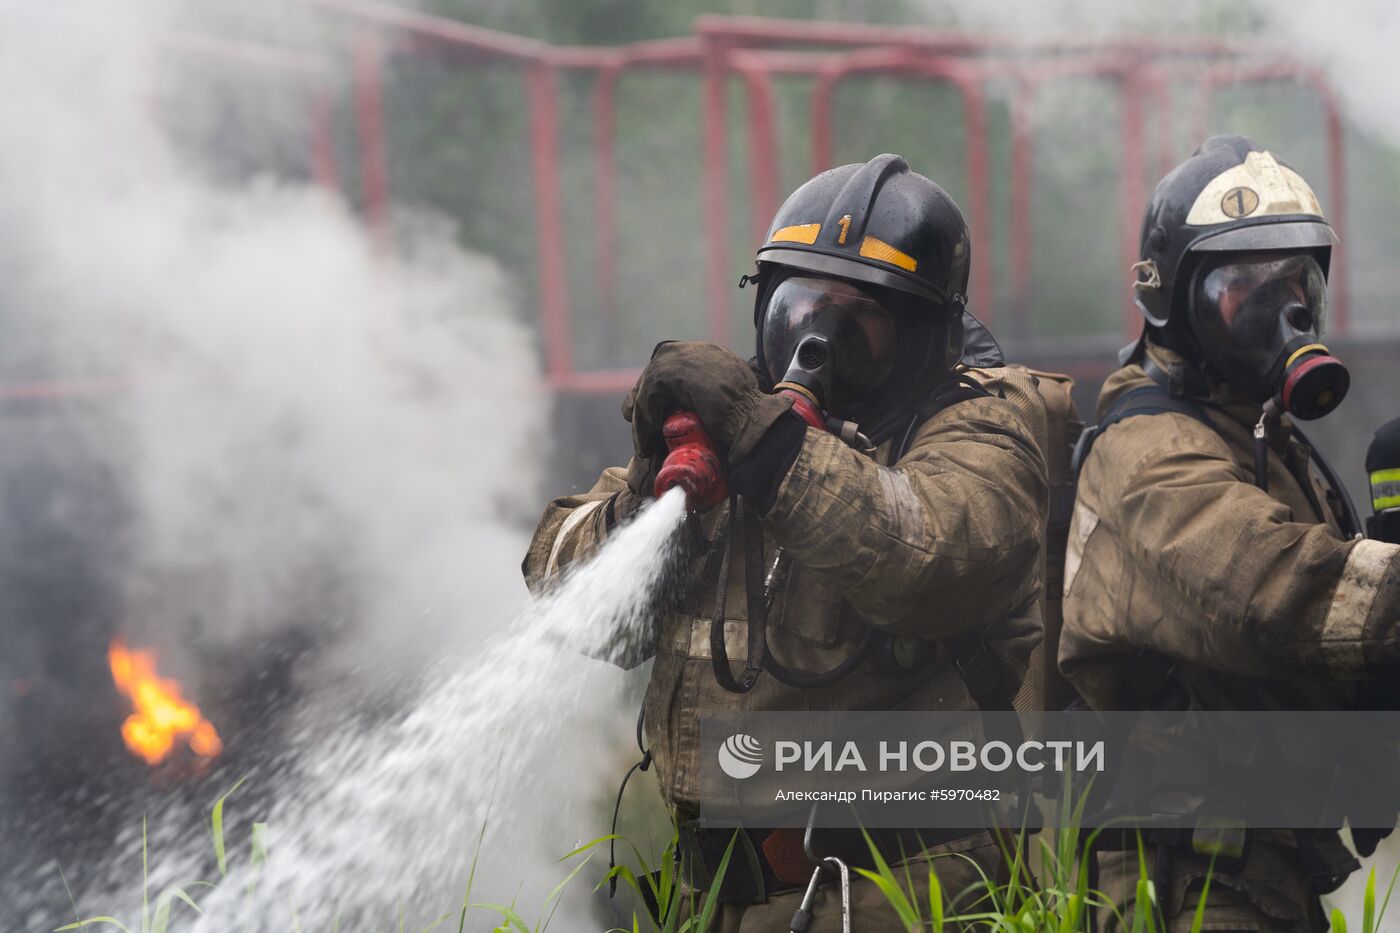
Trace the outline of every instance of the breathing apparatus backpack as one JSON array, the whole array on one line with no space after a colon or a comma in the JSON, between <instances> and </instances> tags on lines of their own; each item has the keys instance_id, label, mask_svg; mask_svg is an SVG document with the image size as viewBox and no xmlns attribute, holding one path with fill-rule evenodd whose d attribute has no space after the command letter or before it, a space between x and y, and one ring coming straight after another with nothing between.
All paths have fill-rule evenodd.
<instances>
[{"instance_id":1,"label":"breathing apparatus backpack","mask_svg":"<svg viewBox=\"0 0 1400 933\"><path fill-rule=\"evenodd\" d=\"M1057 664L1058 649L1063 623L1063 589L1069 527L1074 513L1077 473L1073 460L1074 452L1085 427L1079 416L1073 397L1074 380L1068 375L1016 366L1032 377L1045 408L1046 421L1043 451L1046 461L1049 485L1048 510L1043 569L1044 593L1042 642L1032 657L1026 680L1018 692L1015 705L1018 711L1063 709L1073 701L1075 693L1060 673Z\"/></svg>"},{"instance_id":2,"label":"breathing apparatus backpack","mask_svg":"<svg viewBox=\"0 0 1400 933\"><path fill-rule=\"evenodd\" d=\"M1039 731L1033 721L1042 711L1063 709L1077 696L1058 671L1057 658L1063 619L1062 595L1069 526L1073 515L1077 474L1073 465L1074 450L1084 429L1073 398L1074 379L1068 375L1002 362L1000 352L979 323L972 322L980 335L974 338L978 345L966 355L962 376L994 377L997 369L1015 369L1030 376L1043 407L1043 425L1040 411L1023 409L1046 459L1049 494L1046 537L1043 552L1042 640L1033 652L1023 679L1017 680L997 651L995 643L975 634L949 639L952 654L972 698L982 710L1017 711L1027 732ZM922 421L962 399L987 394L982 388L937 394L907 434L910 438Z\"/></svg>"},{"instance_id":3,"label":"breathing apparatus backpack","mask_svg":"<svg viewBox=\"0 0 1400 933\"><path fill-rule=\"evenodd\" d=\"M1037 731L1030 721L1042 711L1063 709L1077 696L1058 671L1057 656L1063 618L1062 595L1069 526L1073 515L1077 474L1072 463L1075 449L1084 428L1073 398L1074 379L1068 375L1003 362L994 343L965 356L965 366L959 370L964 381L951 383L933 397L906 432L906 444L921 423L941 410L964 399L989 394L975 382L977 376L994 378L998 369L1014 369L1030 376L1043 407L1043 425L1041 411L1021 409L1031 424L1046 461L1049 486L1048 518L1042 570L1044 589L1041 644L1033 651L1024 678L1018 680L999 656L995 642L974 634L949 639L950 650L973 700L984 710L1016 711L1029 732Z\"/></svg>"}]
</instances>

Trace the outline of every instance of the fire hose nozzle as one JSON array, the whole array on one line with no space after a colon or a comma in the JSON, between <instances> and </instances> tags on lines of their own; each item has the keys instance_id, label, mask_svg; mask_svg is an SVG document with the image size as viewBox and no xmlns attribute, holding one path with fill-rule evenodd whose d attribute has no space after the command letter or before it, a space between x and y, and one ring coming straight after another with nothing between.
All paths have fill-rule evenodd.
<instances>
[{"instance_id":1,"label":"fire hose nozzle","mask_svg":"<svg viewBox=\"0 0 1400 933\"><path fill-rule=\"evenodd\" d=\"M686 492L686 509L693 512L707 509L725 500L730 495L717 445L694 412L680 410L668 415L662 427L662 434L669 451L657 475L654 485L654 494L658 499L677 485Z\"/></svg>"}]
</instances>

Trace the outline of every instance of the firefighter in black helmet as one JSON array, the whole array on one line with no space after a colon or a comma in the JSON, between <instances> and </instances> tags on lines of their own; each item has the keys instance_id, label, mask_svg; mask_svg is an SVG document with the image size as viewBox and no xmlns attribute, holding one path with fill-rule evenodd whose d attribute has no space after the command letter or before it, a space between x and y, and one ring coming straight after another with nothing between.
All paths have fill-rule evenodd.
<instances>
[{"instance_id":1,"label":"firefighter in black helmet","mask_svg":"<svg viewBox=\"0 0 1400 933\"><path fill-rule=\"evenodd\" d=\"M1146 212L1132 289L1146 321L1143 335L1102 387L1097 434L1081 446L1081 470L1067 553L1060 669L1094 709L1302 710L1354 708L1364 678L1400 670L1400 546L1358 538L1362 529L1344 488L1296 423L1325 415L1341 402L1350 381L1323 341L1328 312L1326 279L1336 238L1311 187L1295 170L1244 136L1213 137L1161 181ZM1180 814L1196 831L1147 831L1147 859L1170 930L1188 930L1206 872L1214 867L1204 928L1308 931L1326 928L1318 896L1335 888L1357 864L1333 830L1283 831L1252 828L1215 847L1205 813L1228 818L1230 804L1203 787L1197 809ZM1104 833L1100 886L1126 904L1135 898L1139 856L1134 833Z\"/></svg>"},{"instance_id":2,"label":"firefighter in black helmet","mask_svg":"<svg viewBox=\"0 0 1400 933\"><path fill-rule=\"evenodd\" d=\"M893 154L824 172L800 187L783 205L757 257L756 360L747 361L713 343L672 342L659 345L623 408L633 426L635 452L628 468L608 469L589 493L556 499L544 513L523 569L537 591L573 562L585 559L648 498L663 455L662 421L677 408L696 412L718 446L733 497L695 516L711 546L694 559L698 583L660 623L655 643L635 655L655 654L643 717L662 792L682 828L683 869L692 888L707 889L731 835L694 826L703 770L717 765L700 751L696 717L706 711L941 709L1009 708L1039 637L1039 568L1046 493L1042 401L1027 374L997 366L995 346L964 309L970 258L966 225L952 198ZM749 828L719 889L722 930L786 930L813 872L799 831ZM955 892L998 870L999 850L987 832L883 830L875 841L893 862L928 848L968 855L937 860L945 891ZM861 931L904 929L874 885L856 879L848 891ZM870 853L858 833L819 833L815 853L869 866ZM837 929L841 892L834 880L818 890L815 929ZM915 858L909 871L927 874L929 864Z\"/></svg>"},{"instance_id":3,"label":"firefighter in black helmet","mask_svg":"<svg viewBox=\"0 0 1400 933\"><path fill-rule=\"evenodd\" d=\"M877 341L873 354L860 339L837 340L850 348L834 376L832 405L859 422L871 438L883 438L913 403L924 399L950 372L962 353L963 322L970 263L968 228L958 207L938 185L910 171L902 158L884 155L863 166L846 166L821 174L797 190L780 209L757 256L755 316L758 367L775 382L781 381L791 364L795 345L804 335L840 326L842 322L807 313L806 294L826 289L832 280L846 280L848 291L876 298L889 311L889 336L867 325L866 336Z\"/></svg>"}]
</instances>

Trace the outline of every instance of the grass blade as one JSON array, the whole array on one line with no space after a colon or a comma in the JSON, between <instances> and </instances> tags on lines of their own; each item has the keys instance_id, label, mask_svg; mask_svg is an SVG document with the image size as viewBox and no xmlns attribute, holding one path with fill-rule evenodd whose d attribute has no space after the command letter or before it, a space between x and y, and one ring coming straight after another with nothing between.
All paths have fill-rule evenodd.
<instances>
[{"instance_id":1,"label":"grass blade","mask_svg":"<svg viewBox=\"0 0 1400 933\"><path fill-rule=\"evenodd\" d=\"M740 831L736 829L720 861L702 907L696 928L701 931L707 931L718 904L718 898L724 877L727 871L734 847L739 837Z\"/></svg>"},{"instance_id":2,"label":"grass blade","mask_svg":"<svg viewBox=\"0 0 1400 933\"><path fill-rule=\"evenodd\" d=\"M929 871L929 901L932 933L942 933L944 926L944 903L942 885L930 858L928 867Z\"/></svg>"},{"instance_id":3,"label":"grass blade","mask_svg":"<svg viewBox=\"0 0 1400 933\"><path fill-rule=\"evenodd\" d=\"M130 929L111 916L100 916L76 922L55 928L54 933L60 933L64 931L77 930L93 924L106 924L117 928L125 933L131 933Z\"/></svg>"},{"instance_id":4,"label":"grass blade","mask_svg":"<svg viewBox=\"0 0 1400 933\"><path fill-rule=\"evenodd\" d=\"M1203 884L1202 891L1197 903L1191 927L1190 933L1201 933L1212 879L1215 857L1212 855Z\"/></svg>"},{"instance_id":5,"label":"grass blade","mask_svg":"<svg viewBox=\"0 0 1400 933\"><path fill-rule=\"evenodd\" d=\"M1393 872L1384 897L1376 917L1376 922L1378 926L1382 923L1390 900L1398 879L1400 879L1400 864L1397 864L1395 871Z\"/></svg>"},{"instance_id":6,"label":"grass blade","mask_svg":"<svg viewBox=\"0 0 1400 933\"><path fill-rule=\"evenodd\" d=\"M213 838L217 866L221 876L227 876L227 863L223 814L225 802L247 779L246 774L216 800L212 809L211 820L211 831Z\"/></svg>"},{"instance_id":7,"label":"grass blade","mask_svg":"<svg viewBox=\"0 0 1400 933\"><path fill-rule=\"evenodd\" d=\"M888 900L907 928L918 924L920 918L918 912L898 883L890 867L867 831L862 826L861 831L875 866L875 872L857 869L858 873L875 883Z\"/></svg>"},{"instance_id":8,"label":"grass blade","mask_svg":"<svg viewBox=\"0 0 1400 933\"><path fill-rule=\"evenodd\" d=\"M562 900L562 893L584 866L588 864L591 856L580 861L566 876L563 880L552 889L545 902L547 906L554 902L548 914L543 920L538 929L538 933L544 933L558 908L559 904Z\"/></svg>"},{"instance_id":9,"label":"grass blade","mask_svg":"<svg viewBox=\"0 0 1400 933\"><path fill-rule=\"evenodd\" d=\"M1373 866L1369 873L1365 887L1363 899L1363 933L1375 933L1375 918L1376 894L1375 890L1376 874Z\"/></svg>"}]
</instances>

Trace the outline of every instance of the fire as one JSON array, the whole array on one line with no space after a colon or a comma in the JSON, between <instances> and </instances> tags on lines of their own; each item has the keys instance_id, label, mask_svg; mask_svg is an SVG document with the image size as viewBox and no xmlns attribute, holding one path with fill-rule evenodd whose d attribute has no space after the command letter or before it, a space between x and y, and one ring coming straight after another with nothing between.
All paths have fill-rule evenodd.
<instances>
[{"instance_id":1,"label":"fire","mask_svg":"<svg viewBox=\"0 0 1400 933\"><path fill-rule=\"evenodd\" d=\"M167 757L178 739L184 739L196 754L206 759L216 756L223 750L222 742L212 724L205 719L195 705L183 699L180 686L176 681L159 677L156 671L154 652L149 650L128 650L121 639L115 639L109 647L109 663L116 688L133 702L135 711L122 725L122 736L129 749L153 766Z\"/></svg>"}]
</instances>

